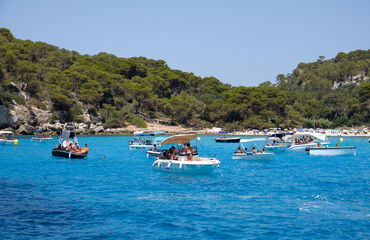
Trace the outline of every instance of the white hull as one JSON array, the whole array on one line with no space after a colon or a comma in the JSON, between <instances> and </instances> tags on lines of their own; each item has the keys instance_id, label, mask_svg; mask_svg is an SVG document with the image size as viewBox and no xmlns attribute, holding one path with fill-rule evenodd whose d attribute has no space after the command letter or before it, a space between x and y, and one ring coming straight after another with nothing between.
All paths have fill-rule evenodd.
<instances>
[{"instance_id":1,"label":"white hull","mask_svg":"<svg viewBox=\"0 0 370 240\"><path fill-rule=\"evenodd\" d=\"M260 153L256 154L248 153L243 153L241 154L234 154L232 155L232 159L252 160L255 161L268 161L272 159L274 157L274 153Z\"/></svg>"},{"instance_id":2,"label":"white hull","mask_svg":"<svg viewBox=\"0 0 370 240\"><path fill-rule=\"evenodd\" d=\"M53 138L34 138L34 136L31 140L31 141L36 142L41 142L39 143L44 142L50 142L54 140Z\"/></svg>"},{"instance_id":3,"label":"white hull","mask_svg":"<svg viewBox=\"0 0 370 240\"><path fill-rule=\"evenodd\" d=\"M286 151L288 147L286 146L265 146L266 153L267 152L273 153L280 152L284 152Z\"/></svg>"},{"instance_id":4,"label":"white hull","mask_svg":"<svg viewBox=\"0 0 370 240\"><path fill-rule=\"evenodd\" d=\"M307 148L313 147L318 145L316 144L318 143L309 143L307 144L293 145L288 148L289 151L300 152L305 152ZM330 142L326 142L322 143L319 143L323 146L330 144L328 143Z\"/></svg>"},{"instance_id":5,"label":"white hull","mask_svg":"<svg viewBox=\"0 0 370 240\"><path fill-rule=\"evenodd\" d=\"M199 160L196 160L188 161L183 158L182 160L174 160L158 159L153 163L152 168L156 170L159 170L174 173L178 173L199 174L204 174L212 172L219 164L221 162L214 158L199 158Z\"/></svg>"},{"instance_id":6,"label":"white hull","mask_svg":"<svg viewBox=\"0 0 370 240\"><path fill-rule=\"evenodd\" d=\"M0 140L0 145L14 145L14 141L15 139L11 140Z\"/></svg>"},{"instance_id":7,"label":"white hull","mask_svg":"<svg viewBox=\"0 0 370 240\"><path fill-rule=\"evenodd\" d=\"M355 156L356 154L356 147L333 147L321 148L311 147L313 148L309 148L309 153L310 155L323 156L328 156L347 155L351 155Z\"/></svg>"},{"instance_id":8,"label":"white hull","mask_svg":"<svg viewBox=\"0 0 370 240\"><path fill-rule=\"evenodd\" d=\"M147 150L152 148L154 146L152 145L129 145L129 150Z\"/></svg>"},{"instance_id":9,"label":"white hull","mask_svg":"<svg viewBox=\"0 0 370 240\"><path fill-rule=\"evenodd\" d=\"M146 154L147 152L147 157L150 158L156 158L160 156L160 152L156 151L147 151Z\"/></svg>"}]
</instances>

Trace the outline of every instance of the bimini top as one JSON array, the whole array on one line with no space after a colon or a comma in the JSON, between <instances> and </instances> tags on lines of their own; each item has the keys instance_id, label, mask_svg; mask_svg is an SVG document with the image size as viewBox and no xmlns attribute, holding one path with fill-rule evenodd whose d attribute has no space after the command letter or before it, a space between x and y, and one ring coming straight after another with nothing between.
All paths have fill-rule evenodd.
<instances>
[{"instance_id":1,"label":"bimini top","mask_svg":"<svg viewBox=\"0 0 370 240\"><path fill-rule=\"evenodd\" d=\"M66 131L65 130L61 131L59 135L65 140L69 138L73 138L75 137L75 133L70 131Z\"/></svg>"},{"instance_id":2,"label":"bimini top","mask_svg":"<svg viewBox=\"0 0 370 240\"><path fill-rule=\"evenodd\" d=\"M264 138L256 138L254 139L241 139L240 142L245 143L250 142L265 141L267 140Z\"/></svg>"},{"instance_id":3,"label":"bimini top","mask_svg":"<svg viewBox=\"0 0 370 240\"><path fill-rule=\"evenodd\" d=\"M13 132L9 131L0 131L0 134L13 134Z\"/></svg>"},{"instance_id":4,"label":"bimini top","mask_svg":"<svg viewBox=\"0 0 370 240\"><path fill-rule=\"evenodd\" d=\"M161 145L170 144L182 144L187 143L196 138L196 136L192 134L183 134L179 135L175 135L168 138L163 141L162 141Z\"/></svg>"},{"instance_id":5,"label":"bimini top","mask_svg":"<svg viewBox=\"0 0 370 240\"><path fill-rule=\"evenodd\" d=\"M318 139L322 141L328 140L327 139L325 134L316 133L306 132L298 132L294 134L290 137L293 139L297 139L300 138L304 136L310 136Z\"/></svg>"}]
</instances>

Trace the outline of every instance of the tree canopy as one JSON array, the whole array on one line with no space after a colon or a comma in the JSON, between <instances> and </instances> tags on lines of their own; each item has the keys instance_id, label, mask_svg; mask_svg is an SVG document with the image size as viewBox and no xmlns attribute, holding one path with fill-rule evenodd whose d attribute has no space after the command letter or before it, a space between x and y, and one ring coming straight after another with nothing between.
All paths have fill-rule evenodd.
<instances>
[{"instance_id":1,"label":"tree canopy","mask_svg":"<svg viewBox=\"0 0 370 240\"><path fill-rule=\"evenodd\" d=\"M214 77L202 78L193 74L169 68L164 60L154 60L143 57L123 58L107 53L100 53L96 55L83 55L42 42L16 39L8 29L0 28L0 104L5 105L16 103L44 108L48 107L53 113L53 117L63 122L72 121L83 121L82 114L86 112L102 118L105 125L111 127L120 127L130 123L142 126L151 119L167 119L169 124L181 124L200 127L208 126L231 127L240 129L278 127L286 128L313 125L309 122L314 118L321 121L327 127L369 125L370 91L369 75L370 63L370 50L357 50L347 54L342 52L332 59L324 60L325 56L320 56L316 62L299 64L290 74L278 74L275 85L268 81L256 87L232 87L228 84L224 84ZM25 93L33 101L26 101L20 91Z\"/></svg>"}]
</instances>

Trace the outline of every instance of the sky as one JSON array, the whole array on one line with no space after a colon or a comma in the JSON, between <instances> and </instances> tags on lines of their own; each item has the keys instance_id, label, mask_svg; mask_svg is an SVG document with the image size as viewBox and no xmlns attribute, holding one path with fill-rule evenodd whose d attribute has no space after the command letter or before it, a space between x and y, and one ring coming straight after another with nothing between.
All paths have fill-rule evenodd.
<instances>
[{"instance_id":1,"label":"sky","mask_svg":"<svg viewBox=\"0 0 370 240\"><path fill-rule=\"evenodd\" d=\"M300 62L314 62L322 55L328 59L333 58L340 52L346 53L360 49L365 50L370 49L370 0L281 0L277 1L259 0L222 0L107 0L103 1L89 0L65 0L61 1L41 0L0 0L0 27L8 28L17 39L40 41L83 54L94 55L104 51L125 58L142 56L156 60L163 59L170 68L192 73L202 77L214 77L233 86L257 86L263 82L269 81L275 84L277 75L291 73Z\"/></svg>"}]
</instances>

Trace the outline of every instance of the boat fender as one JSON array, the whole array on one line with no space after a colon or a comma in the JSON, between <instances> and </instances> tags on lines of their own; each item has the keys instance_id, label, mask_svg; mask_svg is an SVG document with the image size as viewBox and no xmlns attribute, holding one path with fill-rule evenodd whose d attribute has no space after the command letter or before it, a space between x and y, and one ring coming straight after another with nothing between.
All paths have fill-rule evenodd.
<instances>
[{"instance_id":1,"label":"boat fender","mask_svg":"<svg viewBox=\"0 0 370 240\"><path fill-rule=\"evenodd\" d=\"M160 167L160 162L158 160L158 167Z\"/></svg>"},{"instance_id":2,"label":"boat fender","mask_svg":"<svg viewBox=\"0 0 370 240\"><path fill-rule=\"evenodd\" d=\"M69 152L69 158L71 158L71 153L73 152Z\"/></svg>"},{"instance_id":3,"label":"boat fender","mask_svg":"<svg viewBox=\"0 0 370 240\"><path fill-rule=\"evenodd\" d=\"M309 152L310 150L310 148L308 146L306 149L306 152Z\"/></svg>"},{"instance_id":4,"label":"boat fender","mask_svg":"<svg viewBox=\"0 0 370 240\"><path fill-rule=\"evenodd\" d=\"M168 170L171 165L172 161L170 161L167 166L167 168Z\"/></svg>"},{"instance_id":5,"label":"boat fender","mask_svg":"<svg viewBox=\"0 0 370 240\"><path fill-rule=\"evenodd\" d=\"M179 168L181 169L182 168L183 160L183 158L180 162L180 164Z\"/></svg>"}]
</instances>

